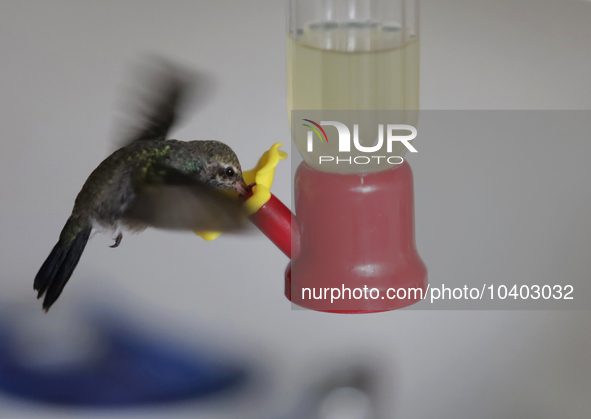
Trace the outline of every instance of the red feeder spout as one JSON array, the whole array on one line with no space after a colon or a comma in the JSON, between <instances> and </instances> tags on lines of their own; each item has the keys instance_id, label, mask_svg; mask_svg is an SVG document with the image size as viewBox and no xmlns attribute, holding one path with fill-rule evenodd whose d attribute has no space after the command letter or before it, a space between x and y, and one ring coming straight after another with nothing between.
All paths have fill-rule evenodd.
<instances>
[{"instance_id":1,"label":"red feeder spout","mask_svg":"<svg viewBox=\"0 0 591 419\"><path fill-rule=\"evenodd\" d=\"M270 198L257 212L250 216L250 221L266 235L288 258L292 259L292 252L297 255L299 248L299 235L295 218L291 211L281 201L272 194ZM252 195L252 191L244 197L248 200Z\"/></svg>"}]
</instances>

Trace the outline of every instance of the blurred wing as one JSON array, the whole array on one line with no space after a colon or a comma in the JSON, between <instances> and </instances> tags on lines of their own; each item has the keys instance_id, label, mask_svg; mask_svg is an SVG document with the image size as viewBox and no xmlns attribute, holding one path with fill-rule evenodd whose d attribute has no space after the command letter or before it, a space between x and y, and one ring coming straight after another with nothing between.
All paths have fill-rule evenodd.
<instances>
[{"instance_id":1,"label":"blurred wing","mask_svg":"<svg viewBox=\"0 0 591 419\"><path fill-rule=\"evenodd\" d=\"M212 79L201 73L189 72L163 60L151 60L151 64L141 67L135 76L134 81L138 86L131 96L135 103L127 104L133 111L127 112L131 119L123 135L122 146L136 141L153 140L164 140L168 139L171 129L178 123L180 118L185 112L193 97L198 95L201 102L208 98L207 92L212 84Z\"/></svg>"},{"instance_id":2,"label":"blurred wing","mask_svg":"<svg viewBox=\"0 0 591 419\"><path fill-rule=\"evenodd\" d=\"M238 199L209 188L181 173L167 168L166 175L158 181L148 182L140 187L136 193L136 197L124 215L124 220L132 226L137 225L145 225L161 229L203 231L229 231L239 229L245 226L247 215L242 202Z\"/></svg>"}]
</instances>

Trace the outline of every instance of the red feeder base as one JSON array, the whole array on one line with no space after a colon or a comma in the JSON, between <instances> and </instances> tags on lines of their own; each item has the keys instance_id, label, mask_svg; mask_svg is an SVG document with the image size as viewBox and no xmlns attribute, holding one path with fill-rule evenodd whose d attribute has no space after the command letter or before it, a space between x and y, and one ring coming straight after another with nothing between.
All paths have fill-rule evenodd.
<instances>
[{"instance_id":1,"label":"red feeder base","mask_svg":"<svg viewBox=\"0 0 591 419\"><path fill-rule=\"evenodd\" d=\"M301 307L319 311L339 313L363 313L388 311L408 306L417 302L427 287L427 270L416 249L414 233L414 205L412 172L409 164L405 162L398 167L380 172L359 174L335 174L318 171L303 163L298 168L295 179L296 226L292 226L292 260L285 273L285 292L288 299Z\"/></svg>"}]
</instances>

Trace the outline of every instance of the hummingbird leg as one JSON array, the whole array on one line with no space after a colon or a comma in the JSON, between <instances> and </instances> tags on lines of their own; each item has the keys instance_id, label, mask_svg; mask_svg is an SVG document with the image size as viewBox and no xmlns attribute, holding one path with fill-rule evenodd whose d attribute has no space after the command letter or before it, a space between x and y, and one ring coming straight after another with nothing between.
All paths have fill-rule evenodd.
<instances>
[{"instance_id":1,"label":"hummingbird leg","mask_svg":"<svg viewBox=\"0 0 591 419\"><path fill-rule=\"evenodd\" d=\"M123 236L122 232L119 232L117 236L115 238L115 243L112 245L108 247L112 248L115 248L119 246L122 240L122 236Z\"/></svg>"}]
</instances>

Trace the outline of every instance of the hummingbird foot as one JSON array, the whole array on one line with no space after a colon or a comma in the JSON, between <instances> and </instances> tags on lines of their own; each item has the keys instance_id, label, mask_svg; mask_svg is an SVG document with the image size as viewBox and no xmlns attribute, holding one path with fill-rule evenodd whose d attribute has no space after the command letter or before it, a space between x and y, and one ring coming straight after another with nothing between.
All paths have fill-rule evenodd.
<instances>
[{"instance_id":1,"label":"hummingbird foot","mask_svg":"<svg viewBox=\"0 0 591 419\"><path fill-rule=\"evenodd\" d=\"M115 243L112 245L108 247L112 248L115 248L119 246L122 240L122 237L123 235L120 231L117 236L115 238Z\"/></svg>"}]
</instances>

